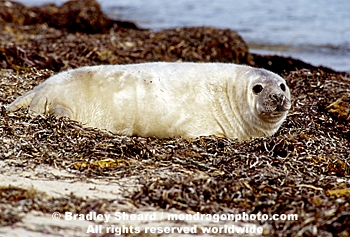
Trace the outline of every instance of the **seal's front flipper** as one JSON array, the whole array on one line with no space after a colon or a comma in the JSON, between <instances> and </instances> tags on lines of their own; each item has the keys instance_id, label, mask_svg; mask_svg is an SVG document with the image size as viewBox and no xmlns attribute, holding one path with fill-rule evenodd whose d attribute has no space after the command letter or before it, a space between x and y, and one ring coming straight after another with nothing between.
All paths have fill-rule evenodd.
<instances>
[{"instance_id":1,"label":"seal's front flipper","mask_svg":"<svg viewBox=\"0 0 350 237\"><path fill-rule=\"evenodd\" d=\"M58 104L55 104L57 105L53 108L50 108L49 112L50 114L54 114L57 117L63 117L65 116L71 118L69 119L74 119L72 111L66 106L62 106Z\"/></svg>"}]
</instances>

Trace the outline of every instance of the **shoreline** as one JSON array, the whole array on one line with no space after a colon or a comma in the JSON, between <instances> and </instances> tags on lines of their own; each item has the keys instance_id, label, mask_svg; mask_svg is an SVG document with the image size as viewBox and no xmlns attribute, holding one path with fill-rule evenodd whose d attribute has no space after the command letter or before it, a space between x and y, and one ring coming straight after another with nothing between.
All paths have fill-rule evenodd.
<instances>
[{"instance_id":1,"label":"shoreline","mask_svg":"<svg viewBox=\"0 0 350 237\"><path fill-rule=\"evenodd\" d=\"M339 65L334 68L331 66L325 66L335 71L341 72L350 73L350 69L346 69L343 65L344 59L334 55L330 58L329 56L325 57L325 53L317 52L316 51L308 52L308 50L303 47L293 46L293 47L286 45L270 45L251 43L247 42L250 52L255 54L266 55L274 55L282 57L290 57L295 59L300 60L306 63L317 66L318 65L322 67L322 65ZM327 63L331 60L332 62L331 64ZM318 60L318 64L313 63ZM328 50L325 47L324 50ZM331 50L331 48L328 49ZM317 58L317 60L314 59Z\"/></svg>"},{"instance_id":2,"label":"shoreline","mask_svg":"<svg viewBox=\"0 0 350 237\"><path fill-rule=\"evenodd\" d=\"M345 11L340 7L332 7L324 10L325 2L319 3L317 8L314 3L309 6L315 18L308 17L309 13L304 11L306 8L301 0L294 4L286 3L281 3L275 0L258 4L259 7L254 8L254 1L248 1L244 3L235 3L233 7L230 2L226 0L201 5L197 0L187 4L192 7L188 7L183 3L167 4L174 7L168 7L163 3L157 4L156 0L147 5L138 0L133 3L123 2L113 4L107 0L102 0L101 3L106 13L113 18L128 20L132 20L142 27L154 30L161 30L171 28L189 26L210 26L215 28L235 30L249 44L258 44L268 46L291 46L298 51L289 51L280 56L292 57L307 62L316 66L321 65L331 68L338 71L350 71L350 65L346 59L350 57L349 50L349 42L345 36L349 36L345 29L349 20L338 21L345 16ZM326 21L324 15L322 14L323 10L330 13L328 15L338 14L337 16ZM274 55L276 51L271 51L266 54ZM271 9L271 4L277 6ZM216 14L214 9L221 13ZM306 18L304 22L300 20Z\"/></svg>"},{"instance_id":3,"label":"shoreline","mask_svg":"<svg viewBox=\"0 0 350 237\"><path fill-rule=\"evenodd\" d=\"M187 27L155 31L139 28L135 23L109 19L103 12L97 1L86 1L83 7L73 2L68 2L59 7L53 4L48 4L38 7L31 7L15 2L3 3L0 19L7 24L0 26L7 34L3 40L5 42L15 34L23 32L22 37L30 39L29 44L21 46L25 52L25 57L18 57L18 49L9 44L3 56L3 68L24 68L33 65L41 69L45 68L59 71L63 69L72 68L79 64L84 65L127 63L140 61L175 61L179 60L197 62L203 61L208 62L230 62L265 68L279 74L299 69L322 70L326 72L337 72L331 68L320 66L314 66L297 59L275 55L253 54L249 49L248 45L237 32L227 29L218 29L211 27ZM74 35L80 33L87 34L98 42L100 35L108 35L112 39L118 39L120 34L124 37L129 33L131 37L142 39L137 42L130 38L126 48L123 44L118 46L117 42L110 42L103 37L104 43L107 47L95 45L87 36L85 40L91 48L80 52L75 56L71 55L68 62L63 60L54 52L50 52L53 58L37 55L36 51L41 52L40 44L46 44L54 40L60 43L60 37L66 37L70 34ZM85 58L85 63L75 62L77 56L86 54L91 58ZM220 48L220 52L210 52L213 47ZM155 46L152 41L159 41L164 44ZM102 55L96 51L96 46L102 52L108 55ZM157 55L161 50L164 55L153 57L152 54ZM82 42L73 42L79 48ZM192 51L187 51L186 47L194 47ZM34 36L39 37L39 41L33 41ZM197 40L197 45L192 45L192 40ZM118 54L127 56L125 58L117 57ZM11 57L19 62L10 62ZM166 39L169 34L172 38ZM141 54L137 51L146 51ZM38 63L32 62L39 59ZM151 53L145 52L151 49ZM223 42L222 37L226 37ZM92 60L91 56L96 56ZM181 41L186 42L182 45Z\"/></svg>"},{"instance_id":4,"label":"shoreline","mask_svg":"<svg viewBox=\"0 0 350 237\"><path fill-rule=\"evenodd\" d=\"M329 54L325 59L323 53L309 52L306 46L299 45L292 45L296 38L287 44L270 44L248 40L243 37L244 40L248 46L250 52L254 54L258 54L261 56L277 56L285 58L293 59L304 62L315 67L328 68L334 71L345 72L349 73L350 69L344 71L338 69L343 68L342 64L342 59L337 56L332 56ZM111 17L119 14L109 12L108 15L101 11L106 10L102 6L107 7L102 4L98 8L100 12L98 14L103 17L101 21L111 21L110 25L103 24L99 26L92 23L89 25L94 29L96 27L101 29L105 28L106 30L112 26L113 23L118 24L127 28L140 29L156 32L177 29L175 28L161 28L153 31L153 24L149 24L151 28L141 28L137 26L137 22L118 20L118 17ZM58 10L66 1L62 1L57 6L48 3L44 4L36 3L32 9L36 9L34 11L35 14L39 13L41 8L45 10L45 6L55 6L52 10L54 9ZM50 13L50 9L46 7L46 13L40 15L43 19L37 23L43 23L48 22L48 25L50 26L56 27L52 20L47 16L54 16L53 12ZM335 49L330 45L323 45L325 46L320 46L322 51ZM337 64L336 70L330 66L327 66L327 60L332 60L332 65ZM28 22L33 25L33 18ZM62 21L62 18L55 21L57 22ZM216 28L222 30L226 30L226 28ZM182 27L185 28L196 28L194 27ZM74 22L74 18L69 20ZM198 26L202 28L206 26ZM316 61L319 63L312 63ZM207 27L215 28L211 26ZM142 22L140 25L143 26ZM61 24L59 27L62 28ZM63 26L64 27L70 27L68 26ZM313 59L317 58L317 60Z\"/></svg>"}]
</instances>

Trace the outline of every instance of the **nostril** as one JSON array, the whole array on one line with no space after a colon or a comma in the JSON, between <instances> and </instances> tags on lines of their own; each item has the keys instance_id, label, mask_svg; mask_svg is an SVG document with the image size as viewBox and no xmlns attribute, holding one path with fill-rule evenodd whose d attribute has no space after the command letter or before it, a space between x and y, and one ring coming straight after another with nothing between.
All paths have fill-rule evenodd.
<instances>
[{"instance_id":1,"label":"nostril","mask_svg":"<svg viewBox=\"0 0 350 237\"><path fill-rule=\"evenodd\" d=\"M283 102L284 95L282 94L271 94L271 98L277 102L281 102L279 103Z\"/></svg>"}]
</instances>

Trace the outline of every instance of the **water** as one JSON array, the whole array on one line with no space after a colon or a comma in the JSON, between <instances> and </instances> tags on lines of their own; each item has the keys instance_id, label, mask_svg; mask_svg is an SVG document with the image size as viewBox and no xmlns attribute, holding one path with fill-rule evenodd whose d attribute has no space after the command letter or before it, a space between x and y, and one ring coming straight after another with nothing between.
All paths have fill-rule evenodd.
<instances>
[{"instance_id":1,"label":"water","mask_svg":"<svg viewBox=\"0 0 350 237\"><path fill-rule=\"evenodd\" d=\"M275 0L247 0L243 1L233 0L146 0L99 0L104 12L112 18L135 22L138 26L155 30L188 26L211 26L219 28L227 28L237 31L248 44L251 52L263 54L274 54L294 57L317 66L321 65L342 71L350 71L350 0L335 0L331 1L323 0L306 1L302 0L287 1ZM39 5L50 1L44 0L19 0L29 5ZM61 5L64 0L51 1Z\"/></svg>"}]
</instances>

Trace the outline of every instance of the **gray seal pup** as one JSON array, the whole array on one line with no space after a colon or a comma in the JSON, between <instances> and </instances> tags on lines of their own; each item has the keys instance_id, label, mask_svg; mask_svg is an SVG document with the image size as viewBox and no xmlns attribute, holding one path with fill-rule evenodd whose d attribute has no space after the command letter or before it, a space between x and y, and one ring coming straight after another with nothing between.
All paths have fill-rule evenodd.
<instances>
[{"instance_id":1,"label":"gray seal pup","mask_svg":"<svg viewBox=\"0 0 350 237\"><path fill-rule=\"evenodd\" d=\"M291 107L291 100L290 91L283 78L267 70L241 65L222 63L174 63L157 62L141 64L87 66L58 73L17 99L7 107L7 111L14 111L27 107L34 112L59 116L66 116L74 120L81 122L84 126L105 129L116 134L130 136L134 135L146 137L154 136L160 138L175 137L192 138L211 135L246 140L255 137L269 136L274 134L279 128L285 119Z\"/></svg>"}]
</instances>

